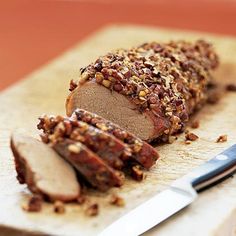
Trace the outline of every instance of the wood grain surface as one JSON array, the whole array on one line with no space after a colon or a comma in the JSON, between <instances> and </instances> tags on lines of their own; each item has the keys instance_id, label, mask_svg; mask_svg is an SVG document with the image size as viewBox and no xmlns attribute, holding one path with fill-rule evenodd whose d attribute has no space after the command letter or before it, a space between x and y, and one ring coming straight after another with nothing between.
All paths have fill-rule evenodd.
<instances>
[{"instance_id":1,"label":"wood grain surface","mask_svg":"<svg viewBox=\"0 0 236 236\"><path fill-rule=\"evenodd\" d=\"M98 201L100 205L100 213L98 217L86 217L82 207L75 204L66 205L66 214L58 215L53 212L51 203L44 203L42 213L26 213L21 208L21 204L25 202L30 195L25 185L20 185L16 179L12 154L9 148L9 137L12 130L19 129L34 136L39 137L36 129L37 117L43 113L52 114L65 114L65 99L68 93L68 85L70 80L78 77L80 67L85 65L110 50L122 47L126 48L147 41L177 39L193 40L197 38L204 38L213 42L221 57L222 66L216 74L219 81L225 83L231 81L236 82L236 38L220 37L215 35L199 34L135 26L111 26L101 30L82 43L68 51L60 57L31 74L24 80L0 94L0 156L1 160L0 169L0 235L30 235L34 234L73 235L97 235L104 228L124 214L157 193L168 187L171 182L212 157L219 152L236 142L236 93L226 93L217 105L206 105L193 119L200 119L200 128L193 131L201 138L189 145L184 145L184 134L180 135L177 141L172 144L161 145L157 147L162 158L158 163L147 175L147 179L140 183L128 179L121 189L113 189L109 192L118 192L126 201L125 207L119 208L109 205L107 195L90 191L89 194L94 201ZM222 183L200 194L198 199L189 207L176 215L169 220L150 231L147 235L170 235L190 236L207 235L211 236L234 235L236 212L236 178L230 178ZM224 143L215 143L216 138L222 134L228 134L228 141Z\"/></svg>"}]
</instances>

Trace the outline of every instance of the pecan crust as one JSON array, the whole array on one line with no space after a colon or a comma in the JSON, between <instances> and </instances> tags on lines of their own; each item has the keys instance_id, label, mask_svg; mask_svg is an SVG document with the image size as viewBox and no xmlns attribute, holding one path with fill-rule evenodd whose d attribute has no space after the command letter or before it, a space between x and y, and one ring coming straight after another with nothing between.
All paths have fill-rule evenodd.
<instances>
[{"instance_id":1,"label":"pecan crust","mask_svg":"<svg viewBox=\"0 0 236 236\"><path fill-rule=\"evenodd\" d=\"M93 63L82 69L81 80L79 80L78 85L85 83L87 81L93 81L113 91L113 90L128 97L130 101L137 105L137 109L141 112L152 112L154 120L163 117L168 125L161 132L160 139L167 140L169 135L182 131L191 114L205 103L208 98L207 90L208 85L212 83L212 76L211 71L215 69L219 63L218 57L210 44L203 40L199 40L194 43L190 43L185 41L180 41L165 43L147 43L127 50L121 49L100 57Z\"/></svg>"}]
</instances>

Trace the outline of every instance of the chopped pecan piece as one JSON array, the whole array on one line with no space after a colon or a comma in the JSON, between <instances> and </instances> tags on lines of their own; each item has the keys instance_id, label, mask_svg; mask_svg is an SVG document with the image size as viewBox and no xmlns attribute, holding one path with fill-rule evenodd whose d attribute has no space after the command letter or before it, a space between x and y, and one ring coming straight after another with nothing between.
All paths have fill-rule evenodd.
<instances>
[{"instance_id":1,"label":"chopped pecan piece","mask_svg":"<svg viewBox=\"0 0 236 236\"><path fill-rule=\"evenodd\" d=\"M131 175L134 179L138 181L142 181L145 177L145 175L143 171L144 170L142 170L140 165L134 165L136 166L132 166L131 171Z\"/></svg>"},{"instance_id":2,"label":"chopped pecan piece","mask_svg":"<svg viewBox=\"0 0 236 236\"><path fill-rule=\"evenodd\" d=\"M192 133L188 133L185 135L185 139L190 141L194 141L198 139L199 138L196 134Z\"/></svg>"},{"instance_id":3,"label":"chopped pecan piece","mask_svg":"<svg viewBox=\"0 0 236 236\"><path fill-rule=\"evenodd\" d=\"M60 214L66 213L65 212L65 204L64 206L63 202L59 201L56 201L54 204L54 212Z\"/></svg>"},{"instance_id":4,"label":"chopped pecan piece","mask_svg":"<svg viewBox=\"0 0 236 236\"><path fill-rule=\"evenodd\" d=\"M192 128L197 129L195 128L199 128L200 124L198 120L196 120L192 122L191 127Z\"/></svg>"},{"instance_id":5,"label":"chopped pecan piece","mask_svg":"<svg viewBox=\"0 0 236 236\"><path fill-rule=\"evenodd\" d=\"M217 143L222 142L226 142L227 140L227 135L220 135L217 139L216 141Z\"/></svg>"},{"instance_id":6,"label":"chopped pecan piece","mask_svg":"<svg viewBox=\"0 0 236 236\"><path fill-rule=\"evenodd\" d=\"M226 90L229 91L236 92L236 84L229 84L226 86Z\"/></svg>"},{"instance_id":7,"label":"chopped pecan piece","mask_svg":"<svg viewBox=\"0 0 236 236\"><path fill-rule=\"evenodd\" d=\"M23 210L30 212L37 212L41 211L42 207L42 203L43 201L42 196L38 195L34 195L28 200L27 204L22 206Z\"/></svg>"},{"instance_id":8,"label":"chopped pecan piece","mask_svg":"<svg viewBox=\"0 0 236 236\"><path fill-rule=\"evenodd\" d=\"M111 197L110 202L109 200L110 204L115 205L121 207L125 205L124 199L120 197L117 195L113 194Z\"/></svg>"},{"instance_id":9,"label":"chopped pecan piece","mask_svg":"<svg viewBox=\"0 0 236 236\"><path fill-rule=\"evenodd\" d=\"M85 210L86 215L90 216L94 216L98 215L99 211L99 205L96 203L92 203L94 204L89 205L86 210L86 212Z\"/></svg>"}]
</instances>

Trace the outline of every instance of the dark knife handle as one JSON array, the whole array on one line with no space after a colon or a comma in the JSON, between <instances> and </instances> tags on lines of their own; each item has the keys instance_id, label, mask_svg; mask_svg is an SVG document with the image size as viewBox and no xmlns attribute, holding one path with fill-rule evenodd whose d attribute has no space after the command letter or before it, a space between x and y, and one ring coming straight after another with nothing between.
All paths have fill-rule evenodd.
<instances>
[{"instance_id":1,"label":"dark knife handle","mask_svg":"<svg viewBox=\"0 0 236 236\"><path fill-rule=\"evenodd\" d=\"M216 156L205 163L201 165L185 176L191 184L196 190L200 190L210 185L231 174L235 171L236 171L236 144L217 155Z\"/></svg>"}]
</instances>

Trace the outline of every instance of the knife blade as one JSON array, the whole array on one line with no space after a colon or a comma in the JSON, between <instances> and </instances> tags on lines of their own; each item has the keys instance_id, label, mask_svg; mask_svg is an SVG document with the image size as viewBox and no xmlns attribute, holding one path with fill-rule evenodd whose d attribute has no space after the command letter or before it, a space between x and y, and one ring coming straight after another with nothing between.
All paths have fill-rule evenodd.
<instances>
[{"instance_id":1,"label":"knife blade","mask_svg":"<svg viewBox=\"0 0 236 236\"><path fill-rule=\"evenodd\" d=\"M134 236L139 235L154 227L190 204L196 199L198 195L197 191L201 190L236 172L236 144L235 144L205 163L196 168L188 174L173 182L169 188L158 194L125 215L113 223L98 235L101 236L119 236Z\"/></svg>"}]
</instances>

